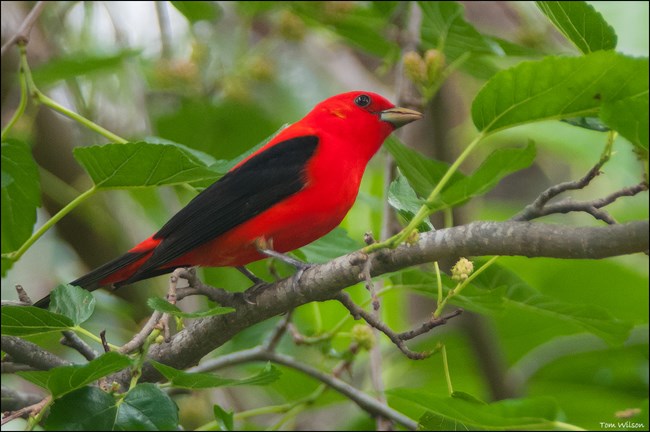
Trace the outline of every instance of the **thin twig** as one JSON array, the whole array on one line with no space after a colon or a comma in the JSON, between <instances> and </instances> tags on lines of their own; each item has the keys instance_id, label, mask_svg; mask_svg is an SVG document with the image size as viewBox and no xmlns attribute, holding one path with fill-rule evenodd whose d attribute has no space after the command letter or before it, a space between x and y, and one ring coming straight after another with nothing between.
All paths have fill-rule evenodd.
<instances>
[{"instance_id":1,"label":"thin twig","mask_svg":"<svg viewBox=\"0 0 650 432\"><path fill-rule=\"evenodd\" d=\"M61 344L72 348L76 350L85 358L90 361L98 357L99 354L94 350L84 341L72 331L63 331L63 337L60 342Z\"/></svg>"},{"instance_id":2,"label":"thin twig","mask_svg":"<svg viewBox=\"0 0 650 432\"><path fill-rule=\"evenodd\" d=\"M402 340L409 340L428 332L432 329L438 326L446 324L448 320L457 316L463 313L463 309L458 309L454 311L443 316L439 318L433 318L426 322L422 324L420 328L415 329L401 333L397 334L397 337Z\"/></svg>"},{"instance_id":3,"label":"thin twig","mask_svg":"<svg viewBox=\"0 0 650 432\"><path fill-rule=\"evenodd\" d=\"M196 367L189 369L188 372L203 372L216 370L225 367L255 361L271 361L300 371L322 382L342 394L355 403L363 410L374 416L383 416L392 420L410 430L417 430L416 422L366 394L340 379L300 362L289 356L265 350L260 346L251 349L240 351L209 360Z\"/></svg>"},{"instance_id":4,"label":"thin twig","mask_svg":"<svg viewBox=\"0 0 650 432\"><path fill-rule=\"evenodd\" d=\"M289 310L284 317L276 326L273 332L269 336L262 346L264 350L270 351L274 351L283 335L285 334L288 328L291 324L290 322L292 318L293 310Z\"/></svg>"},{"instance_id":5,"label":"thin twig","mask_svg":"<svg viewBox=\"0 0 650 432\"><path fill-rule=\"evenodd\" d=\"M10 421L24 416L32 416L36 415L49 404L52 400L52 395L48 395L37 403L20 409L9 414L3 417L0 424L4 425L5 424Z\"/></svg>"},{"instance_id":6,"label":"thin twig","mask_svg":"<svg viewBox=\"0 0 650 432\"><path fill-rule=\"evenodd\" d=\"M647 182L642 182L636 185L623 188L610 194L605 197L589 201L575 201L571 199L566 199L556 203L545 205L539 208L534 203L527 207L520 213L514 216L511 220L516 221L526 221L552 214L564 214L578 211L590 214L595 218L603 221L609 224L614 224L617 222L605 211L602 208L612 203L618 198L626 196L633 196L648 189ZM578 183L579 182L568 182L570 183ZM546 194L547 190L542 195Z\"/></svg>"},{"instance_id":7,"label":"thin twig","mask_svg":"<svg viewBox=\"0 0 650 432\"><path fill-rule=\"evenodd\" d=\"M110 351L110 347L108 342L106 338L106 331L105 329L100 332L100 337L101 343L105 353L109 352Z\"/></svg>"},{"instance_id":8,"label":"thin twig","mask_svg":"<svg viewBox=\"0 0 650 432\"><path fill-rule=\"evenodd\" d=\"M124 354L128 354L134 352L144 345L144 343L149 335L154 329L157 323L160 319L162 317L162 313L156 310L151 316L141 331L136 334L131 340L120 348L118 352Z\"/></svg>"},{"instance_id":9,"label":"thin twig","mask_svg":"<svg viewBox=\"0 0 650 432\"><path fill-rule=\"evenodd\" d=\"M22 286L22 285L17 284L19 285L15 285L15 289L18 295L19 301L23 303L25 303L29 305L33 304L32 300L31 299Z\"/></svg>"},{"instance_id":10,"label":"thin twig","mask_svg":"<svg viewBox=\"0 0 650 432\"><path fill-rule=\"evenodd\" d=\"M345 306L356 319L363 318L368 324L384 333L408 358L416 360L425 359L431 355L434 351L424 352L413 352L406 346L404 341L423 333L422 328L408 332L398 334L391 330L388 326L360 307L355 304L351 299L348 294L344 292L339 292L335 298ZM455 312L445 317L439 319L443 321L432 320L424 324L423 327L429 327L427 331L435 327L443 324L449 318L459 315L459 312ZM411 337L408 337L412 334L415 334Z\"/></svg>"},{"instance_id":11,"label":"thin twig","mask_svg":"<svg viewBox=\"0 0 650 432\"><path fill-rule=\"evenodd\" d=\"M34 24L40 15L46 3L45 1L38 1L26 17L16 33L0 48L0 56L3 56L8 48L14 44L19 42L28 43L29 39L29 35Z\"/></svg>"}]
</instances>

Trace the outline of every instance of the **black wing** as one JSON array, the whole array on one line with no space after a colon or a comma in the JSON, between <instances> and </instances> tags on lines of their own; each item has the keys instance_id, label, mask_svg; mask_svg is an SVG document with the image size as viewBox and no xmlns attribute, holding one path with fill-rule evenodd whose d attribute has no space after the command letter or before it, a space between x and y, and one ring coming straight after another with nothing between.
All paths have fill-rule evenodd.
<instances>
[{"instance_id":1,"label":"black wing","mask_svg":"<svg viewBox=\"0 0 650 432\"><path fill-rule=\"evenodd\" d=\"M302 136L281 142L253 157L204 190L174 216L153 236L163 240L156 248L153 254L127 282L142 279L143 274L159 268L197 247L225 233L299 191L305 186L304 169L316 150L318 143L318 136Z\"/></svg>"}]
</instances>

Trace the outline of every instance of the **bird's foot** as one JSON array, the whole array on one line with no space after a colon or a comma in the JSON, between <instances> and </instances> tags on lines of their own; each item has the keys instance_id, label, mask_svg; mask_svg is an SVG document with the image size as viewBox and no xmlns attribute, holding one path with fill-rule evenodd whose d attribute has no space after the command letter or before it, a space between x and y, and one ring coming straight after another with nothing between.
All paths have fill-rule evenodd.
<instances>
[{"instance_id":1,"label":"bird's foot","mask_svg":"<svg viewBox=\"0 0 650 432\"><path fill-rule=\"evenodd\" d=\"M307 263L296 259L288 255L266 248L258 247L258 251L263 254L277 259L293 267L297 270L292 277L292 288L297 292L297 287L300 280L305 270L306 270L313 266L313 264Z\"/></svg>"}]
</instances>

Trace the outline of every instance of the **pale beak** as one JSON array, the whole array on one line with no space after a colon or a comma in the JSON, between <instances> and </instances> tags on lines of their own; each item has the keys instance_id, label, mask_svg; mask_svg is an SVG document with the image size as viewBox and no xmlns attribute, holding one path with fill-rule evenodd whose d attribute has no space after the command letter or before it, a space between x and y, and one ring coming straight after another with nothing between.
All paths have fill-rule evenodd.
<instances>
[{"instance_id":1,"label":"pale beak","mask_svg":"<svg viewBox=\"0 0 650 432\"><path fill-rule=\"evenodd\" d=\"M409 123L420 119L424 116L420 113L410 109L399 107L395 107L380 112L380 119L387 122L391 123L396 129Z\"/></svg>"}]
</instances>

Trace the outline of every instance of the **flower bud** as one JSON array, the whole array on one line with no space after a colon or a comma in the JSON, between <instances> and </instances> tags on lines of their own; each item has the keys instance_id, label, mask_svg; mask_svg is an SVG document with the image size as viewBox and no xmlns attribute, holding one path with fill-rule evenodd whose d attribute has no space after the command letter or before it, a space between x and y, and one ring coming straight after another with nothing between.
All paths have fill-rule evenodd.
<instances>
[{"instance_id":1,"label":"flower bud","mask_svg":"<svg viewBox=\"0 0 650 432\"><path fill-rule=\"evenodd\" d=\"M353 326L351 332L353 341L357 343L360 347L369 350L374 346L375 342L375 338L374 334L372 330L369 326L362 324L357 324Z\"/></svg>"},{"instance_id":2,"label":"flower bud","mask_svg":"<svg viewBox=\"0 0 650 432\"><path fill-rule=\"evenodd\" d=\"M434 83L439 77L441 73L445 66L445 58L444 53L436 49L430 49L425 52L424 58L424 62L426 66L426 72L427 78L429 83Z\"/></svg>"},{"instance_id":3,"label":"flower bud","mask_svg":"<svg viewBox=\"0 0 650 432\"><path fill-rule=\"evenodd\" d=\"M452 274L452 279L460 282L466 280L473 271L473 263L469 260L463 257L459 259L457 263L453 266L451 270Z\"/></svg>"},{"instance_id":4,"label":"flower bud","mask_svg":"<svg viewBox=\"0 0 650 432\"><path fill-rule=\"evenodd\" d=\"M415 83L420 84L425 84L427 80L427 66L421 56L417 52L412 51L405 53L403 59L404 71L406 75L409 79Z\"/></svg>"}]
</instances>

